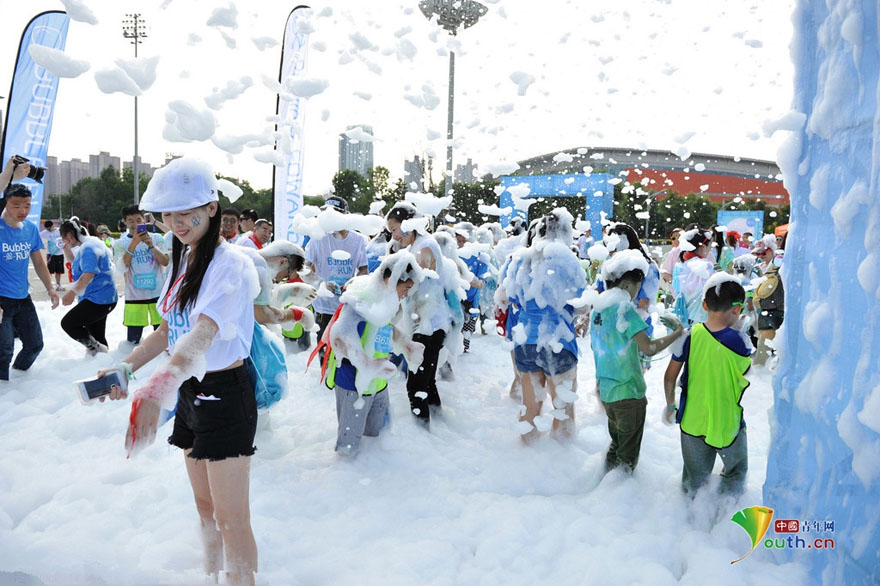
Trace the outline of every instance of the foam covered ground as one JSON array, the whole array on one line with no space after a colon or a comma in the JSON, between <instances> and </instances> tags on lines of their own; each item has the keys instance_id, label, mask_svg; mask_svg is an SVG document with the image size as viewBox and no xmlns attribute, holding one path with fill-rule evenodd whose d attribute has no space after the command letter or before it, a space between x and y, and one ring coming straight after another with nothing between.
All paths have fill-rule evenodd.
<instances>
[{"instance_id":1,"label":"foam covered ground","mask_svg":"<svg viewBox=\"0 0 880 586\"><path fill-rule=\"evenodd\" d=\"M415 426L401 380L391 384L392 426L377 439L365 438L359 457L351 461L333 453L336 425L333 393L317 383L318 368L304 374L304 354L289 357L291 393L261 421L251 475L252 522L260 554L259 584L727 584L806 584L812 579L800 565L777 566L761 546L743 562L730 565L751 547L747 534L728 519L739 509L760 504L769 442L768 410L772 408L771 372L754 370L743 403L749 428L750 469L746 494L737 502L716 500L706 493L692 503L680 495L679 431L661 424L663 358L647 373L649 406L640 464L632 478L615 471L601 480L600 473L608 441L604 411L593 393L593 365L588 343L581 342L576 438L567 442L548 437L524 447L516 431L518 404L509 398L510 359L498 336L475 336L471 353L460 358L455 381L439 383L445 416L427 432ZM156 443L133 460L126 460L122 442L129 414L129 402L81 406L70 383L124 357L123 349L90 359L59 328L63 310L50 311L47 302L37 302L46 341L43 353L30 372L0 390L0 584L27 573L34 584L204 584L197 517L180 452L164 443L171 425L164 426ZM121 302L107 323L111 349L124 339Z\"/></svg>"}]
</instances>

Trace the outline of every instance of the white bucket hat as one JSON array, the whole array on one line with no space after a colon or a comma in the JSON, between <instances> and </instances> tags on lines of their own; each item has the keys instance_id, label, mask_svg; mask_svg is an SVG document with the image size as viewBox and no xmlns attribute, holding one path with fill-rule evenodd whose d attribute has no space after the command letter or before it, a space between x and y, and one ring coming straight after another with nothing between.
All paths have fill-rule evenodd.
<instances>
[{"instance_id":1,"label":"white bucket hat","mask_svg":"<svg viewBox=\"0 0 880 586\"><path fill-rule=\"evenodd\" d=\"M174 212L197 208L213 201L218 201L219 186L212 169L208 163L198 159L184 157L175 159L154 173L143 196L139 205L142 210L157 212Z\"/></svg>"}]
</instances>

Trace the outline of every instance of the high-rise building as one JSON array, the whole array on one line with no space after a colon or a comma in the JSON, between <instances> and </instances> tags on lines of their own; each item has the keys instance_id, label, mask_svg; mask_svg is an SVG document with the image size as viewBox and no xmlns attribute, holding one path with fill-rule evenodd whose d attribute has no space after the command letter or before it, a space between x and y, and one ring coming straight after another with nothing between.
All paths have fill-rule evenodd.
<instances>
[{"instance_id":1,"label":"high-rise building","mask_svg":"<svg viewBox=\"0 0 880 586\"><path fill-rule=\"evenodd\" d=\"M90 176L89 173L90 169L88 163L82 161L78 158L74 158L68 161L63 161L60 163L59 188L62 193L69 193L73 185L82 179Z\"/></svg>"},{"instance_id":2,"label":"high-rise building","mask_svg":"<svg viewBox=\"0 0 880 586\"><path fill-rule=\"evenodd\" d=\"M469 157L465 165L457 165L454 174L454 183L472 184L477 181L477 170L478 168Z\"/></svg>"},{"instance_id":3,"label":"high-rise building","mask_svg":"<svg viewBox=\"0 0 880 586\"><path fill-rule=\"evenodd\" d=\"M92 177L97 177L108 167L114 167L117 171L117 173L121 173L121 163L120 157L111 156L110 153L102 151L97 155L89 155L90 175Z\"/></svg>"},{"instance_id":4,"label":"high-rise building","mask_svg":"<svg viewBox=\"0 0 880 586\"><path fill-rule=\"evenodd\" d=\"M44 181L45 188L44 192L47 196L55 194L68 194L73 186L82 179L88 177L98 178L106 167L112 167L121 173L122 168L132 168L132 161L122 163L120 157L114 156L107 152L101 152L96 155L89 155L89 162L84 162L77 158L66 161L59 161L57 157L51 156L47 157ZM139 173L151 177L156 169L139 158Z\"/></svg>"},{"instance_id":5,"label":"high-rise building","mask_svg":"<svg viewBox=\"0 0 880 586\"><path fill-rule=\"evenodd\" d=\"M406 190L414 192L425 192L425 162L415 155L412 161L404 161L404 176L403 178Z\"/></svg>"},{"instance_id":6,"label":"high-rise building","mask_svg":"<svg viewBox=\"0 0 880 586\"><path fill-rule=\"evenodd\" d=\"M149 164L144 162L140 157L137 157L138 163L138 171L139 175L147 176L151 178L153 174L156 169ZM122 167L124 169L133 168L133 161L124 161Z\"/></svg>"},{"instance_id":7,"label":"high-rise building","mask_svg":"<svg viewBox=\"0 0 880 586\"><path fill-rule=\"evenodd\" d=\"M371 126L363 125L358 126L348 126L347 130L339 135L339 170L351 169L356 171L366 178L369 169L373 168L373 147L372 140L359 140L355 137L360 133L354 132L349 132L359 128L361 132L372 137L373 135L373 130Z\"/></svg>"}]
</instances>

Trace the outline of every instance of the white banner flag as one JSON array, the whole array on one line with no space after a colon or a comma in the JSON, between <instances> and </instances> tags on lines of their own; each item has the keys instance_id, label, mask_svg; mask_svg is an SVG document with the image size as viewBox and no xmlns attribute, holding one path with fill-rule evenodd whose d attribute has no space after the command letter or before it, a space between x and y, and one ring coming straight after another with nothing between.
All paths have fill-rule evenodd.
<instances>
[{"instance_id":1,"label":"white banner flag","mask_svg":"<svg viewBox=\"0 0 880 586\"><path fill-rule=\"evenodd\" d=\"M276 142L276 150L281 150L286 162L285 166L275 166L274 182L274 198L275 232L276 238L288 240L302 245L304 237L294 232L292 226L293 218L303 206L303 176L304 146L303 133L304 129L305 99L295 95L285 95L283 100L279 95L277 110L279 118L279 129L284 135ZM308 32L309 28L306 24L311 16L311 9L306 6L299 6L291 11L287 21L283 43L279 81L284 89L286 80L304 74L307 64Z\"/></svg>"}]
</instances>

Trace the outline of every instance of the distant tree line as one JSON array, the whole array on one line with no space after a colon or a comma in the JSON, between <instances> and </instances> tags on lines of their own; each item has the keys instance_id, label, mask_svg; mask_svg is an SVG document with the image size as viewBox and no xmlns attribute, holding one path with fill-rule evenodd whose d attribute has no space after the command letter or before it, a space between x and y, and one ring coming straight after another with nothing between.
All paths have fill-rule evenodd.
<instances>
[{"instance_id":1,"label":"distant tree line","mask_svg":"<svg viewBox=\"0 0 880 586\"><path fill-rule=\"evenodd\" d=\"M631 225L641 237L645 237L645 213L649 213L648 236L651 240L667 238L672 229L694 223L707 228L716 223L717 212L721 209L730 210L763 210L765 233L789 221L790 205L772 206L765 201L748 198L736 199L720 204L698 194L680 194L670 190L661 200L650 197L651 190L625 181L615 185L613 219ZM75 215L94 224L106 224L113 230L117 230L121 208L133 201L133 170L125 168L121 176L114 167L108 167L96 178L83 178L72 187L69 194L50 194L43 206L43 217L68 217ZM408 189L403 178L391 183L389 170L381 165L369 170L366 177L353 170L341 170L332 177L333 192L347 199L351 213L368 214L373 201L383 200L385 213L395 202L403 200ZM481 214L479 205L499 205L499 196L494 190L500 183L489 174L474 183L454 183L452 190L453 201L440 219L442 223L448 221L447 216L477 224L497 221L497 217ZM254 189L247 180L225 177L243 189L243 195L232 205L224 195L219 196L221 207L254 208L260 217L273 218L273 194L271 189ZM540 197L529 207L530 218L539 217L557 207L564 207L576 218L584 218L586 197ZM444 179L429 189L434 196L441 197L447 191ZM325 196L305 196L306 205L322 206ZM140 175L139 191L142 196L150 180L146 175Z\"/></svg>"}]
</instances>

